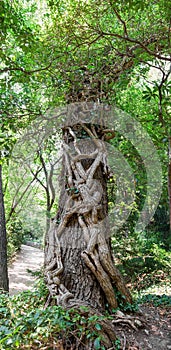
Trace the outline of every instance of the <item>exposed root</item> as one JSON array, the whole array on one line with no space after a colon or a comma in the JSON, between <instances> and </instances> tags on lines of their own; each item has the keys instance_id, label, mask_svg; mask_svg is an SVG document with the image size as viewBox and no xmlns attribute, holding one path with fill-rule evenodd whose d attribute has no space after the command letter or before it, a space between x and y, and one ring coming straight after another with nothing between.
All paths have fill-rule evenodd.
<instances>
[{"instance_id":1,"label":"exposed root","mask_svg":"<svg viewBox=\"0 0 171 350\"><path fill-rule=\"evenodd\" d=\"M126 348L126 337L124 333L125 332L122 332L123 340L123 349L121 350L125 350Z\"/></svg>"},{"instance_id":2,"label":"exposed root","mask_svg":"<svg viewBox=\"0 0 171 350\"><path fill-rule=\"evenodd\" d=\"M113 316L112 324L122 324L127 325L134 329L136 331L140 328L144 326L145 324L145 322L141 322L143 321L139 319L139 318L135 316L125 315L120 311L117 311Z\"/></svg>"}]
</instances>

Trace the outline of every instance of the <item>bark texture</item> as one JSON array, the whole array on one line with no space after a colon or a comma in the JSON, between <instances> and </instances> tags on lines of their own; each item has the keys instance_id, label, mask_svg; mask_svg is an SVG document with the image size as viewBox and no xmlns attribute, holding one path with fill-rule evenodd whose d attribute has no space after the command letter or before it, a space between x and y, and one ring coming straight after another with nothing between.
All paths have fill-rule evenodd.
<instances>
[{"instance_id":1,"label":"bark texture","mask_svg":"<svg viewBox=\"0 0 171 350\"><path fill-rule=\"evenodd\" d=\"M63 306L64 308L77 307L84 305L89 307L90 312L103 313L107 304L110 309L117 307L117 299L114 291L117 290L125 297L125 301L131 302L131 296L125 285L121 275L115 266L112 257L110 245L110 236L109 225L107 216L108 212L107 191L107 180L110 176L110 170L107 163L107 154L104 141L112 137L113 131L104 129L103 122L96 125L85 121L85 110L74 122L74 116L66 122L63 128L63 166L61 180L61 193L59 201L59 209L56 216L53 221L47 236L45 252L45 275L51 299L53 296L57 304ZM110 347L110 339L115 337L113 326L106 324L105 332L106 342Z\"/></svg>"},{"instance_id":2,"label":"bark texture","mask_svg":"<svg viewBox=\"0 0 171 350\"><path fill-rule=\"evenodd\" d=\"M0 163L0 290L7 291L9 291L9 285L7 267L7 248L6 229L5 218L4 201L3 197L2 180L2 167Z\"/></svg>"}]
</instances>

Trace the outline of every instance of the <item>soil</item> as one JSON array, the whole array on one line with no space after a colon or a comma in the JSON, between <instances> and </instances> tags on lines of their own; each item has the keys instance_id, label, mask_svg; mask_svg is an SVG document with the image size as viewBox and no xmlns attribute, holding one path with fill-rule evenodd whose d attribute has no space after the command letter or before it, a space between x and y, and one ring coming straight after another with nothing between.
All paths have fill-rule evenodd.
<instances>
[{"instance_id":1,"label":"soil","mask_svg":"<svg viewBox=\"0 0 171 350\"><path fill-rule=\"evenodd\" d=\"M44 258L42 250L31 246L22 245L20 250L13 262L9 267L8 269L9 279L9 294L12 295L19 293L19 292L33 288L34 282L36 278L30 273L27 271L29 270L33 272L39 271L43 265Z\"/></svg>"},{"instance_id":2,"label":"soil","mask_svg":"<svg viewBox=\"0 0 171 350\"><path fill-rule=\"evenodd\" d=\"M117 334L121 341L121 345L115 348L122 350L171 350L171 308L158 307L148 304L142 305L139 313L130 315L135 319L135 317L138 321L135 329L129 324L122 322L115 325ZM9 277L10 295L16 294L22 291L33 288L34 282L36 277L34 277L26 270L36 271L40 270L43 265L43 250L30 246L23 245L15 260L9 268ZM126 313L124 318L127 318Z\"/></svg>"},{"instance_id":3,"label":"soil","mask_svg":"<svg viewBox=\"0 0 171 350\"><path fill-rule=\"evenodd\" d=\"M140 313L137 313L132 316L138 320L136 330L129 325L120 324L116 326L118 336L121 340L121 345L120 349L123 350L167 350L171 349L171 308L155 307L149 304L145 304L141 306Z\"/></svg>"}]
</instances>

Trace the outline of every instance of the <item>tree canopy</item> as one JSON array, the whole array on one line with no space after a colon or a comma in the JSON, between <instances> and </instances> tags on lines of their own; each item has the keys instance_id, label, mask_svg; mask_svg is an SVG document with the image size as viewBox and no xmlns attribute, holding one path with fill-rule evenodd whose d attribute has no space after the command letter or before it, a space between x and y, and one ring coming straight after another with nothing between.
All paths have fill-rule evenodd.
<instances>
[{"instance_id":1,"label":"tree canopy","mask_svg":"<svg viewBox=\"0 0 171 350\"><path fill-rule=\"evenodd\" d=\"M106 102L121 108L139 120L148 132L153 141L160 150L165 174L165 198L167 194L167 175L168 159L166 155L170 134L170 53L170 39L171 27L170 18L171 10L167 1L126 1L61 1L7 1L1 1L1 64L0 68L1 78L1 119L0 124L1 130L0 145L4 155L10 156L11 151L23 128L27 127L32 120L45 115L49 109L77 101L92 101ZM120 135L113 142L123 150L132 165L137 156L134 152L129 156L130 144L120 140Z\"/></svg>"}]
</instances>

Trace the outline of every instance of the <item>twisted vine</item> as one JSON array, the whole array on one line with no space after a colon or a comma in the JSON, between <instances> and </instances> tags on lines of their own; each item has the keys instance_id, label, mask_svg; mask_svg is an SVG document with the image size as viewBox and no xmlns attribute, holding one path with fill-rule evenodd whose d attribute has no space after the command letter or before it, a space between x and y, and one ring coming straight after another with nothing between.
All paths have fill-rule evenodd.
<instances>
[{"instance_id":1,"label":"twisted vine","mask_svg":"<svg viewBox=\"0 0 171 350\"><path fill-rule=\"evenodd\" d=\"M58 224L54 218L49 231L46 250L45 271L45 275L50 294L50 296L56 296L57 303L63 306L72 305L76 303L81 305L82 301L76 301L73 294L68 291L60 281L60 277L63 271L63 266L61 257L60 240L61 235L66 226L73 215L77 215L79 225L82 229L83 235L86 245L86 249L80 253L86 264L95 276L106 296L107 302L111 308L117 308L117 302L113 286L113 282L119 291L124 294L127 301L131 302L131 296L125 285L121 275L116 268L111 257L107 240L104 233L103 222L99 222L98 217L98 213L102 208L101 201L103 193L102 184L93 177L101 163L103 167L104 176L109 177L110 170L107 164L107 155L103 138L99 139L94 125L88 126L83 123L80 123L82 129L89 138L93 141L96 150L91 153L82 153L79 147L78 140L76 133L71 127L65 127L68 136L72 141L72 148L69 143L63 142L63 152L65 168L65 173L67 180L67 199ZM91 160L91 164L87 169L83 168L82 161L86 159ZM103 136L108 133L113 134L110 130L104 130Z\"/></svg>"}]
</instances>

